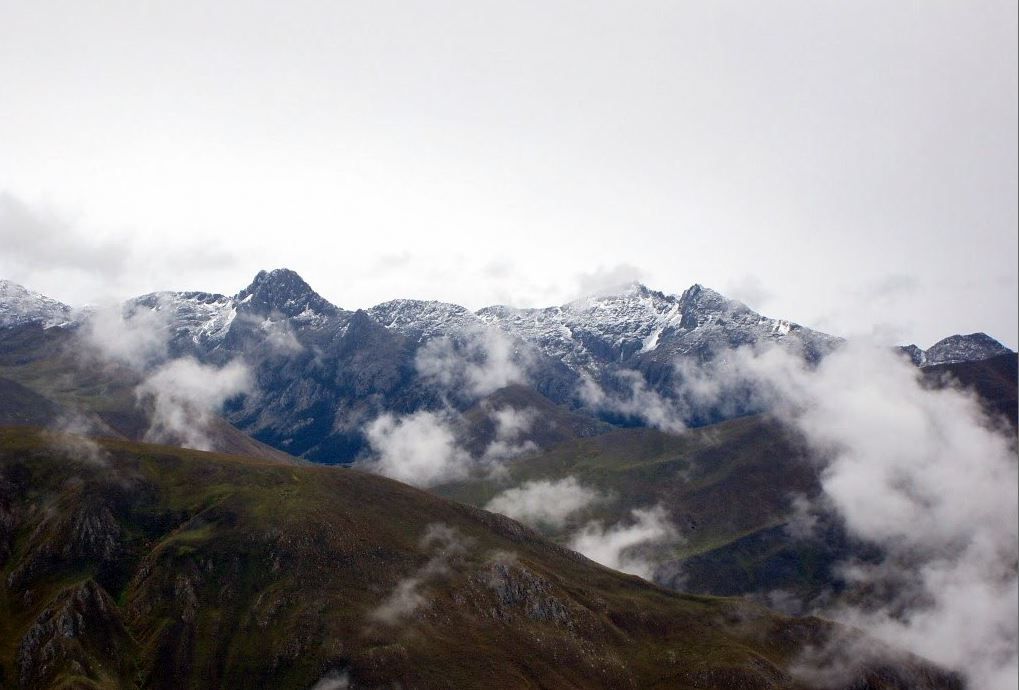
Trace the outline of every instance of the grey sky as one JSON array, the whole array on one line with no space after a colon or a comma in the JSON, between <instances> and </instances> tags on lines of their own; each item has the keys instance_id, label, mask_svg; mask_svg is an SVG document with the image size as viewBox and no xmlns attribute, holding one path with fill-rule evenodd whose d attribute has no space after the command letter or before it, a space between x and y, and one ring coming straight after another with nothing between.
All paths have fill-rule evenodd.
<instances>
[{"instance_id":1,"label":"grey sky","mask_svg":"<svg viewBox=\"0 0 1019 690\"><path fill-rule=\"evenodd\" d=\"M701 281L764 312L844 335L867 333L926 345L951 332L985 331L1017 347L1017 23L1015 1L537 2L21 2L0 2L0 274L73 304L167 288L236 292L261 268L289 265L332 301L349 309L400 296L442 299L477 307L497 301L529 306L562 302L607 281L633 276L670 293Z\"/></svg>"}]
</instances>

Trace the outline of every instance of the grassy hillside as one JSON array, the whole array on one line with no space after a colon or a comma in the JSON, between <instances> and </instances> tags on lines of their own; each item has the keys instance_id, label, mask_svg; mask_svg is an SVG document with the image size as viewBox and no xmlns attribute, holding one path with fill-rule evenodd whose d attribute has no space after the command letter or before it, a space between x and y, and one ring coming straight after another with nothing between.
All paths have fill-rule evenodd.
<instances>
[{"instance_id":1,"label":"grassy hillside","mask_svg":"<svg viewBox=\"0 0 1019 690\"><path fill-rule=\"evenodd\" d=\"M599 566L550 543L512 521L381 478L342 468L303 466L109 440L93 453L75 452L74 441L21 428L0 430L0 686L7 688L232 688L239 687L310 688L322 679L356 688L800 688L787 671L804 648L822 643L834 628L821 620L784 618L739 600L679 595ZM854 688L958 687L954 679L913 661L861 670Z\"/></svg>"},{"instance_id":2,"label":"grassy hillside","mask_svg":"<svg viewBox=\"0 0 1019 690\"><path fill-rule=\"evenodd\" d=\"M150 426L150 415L138 402L134 391L143 378L139 373L127 367L99 359L84 348L71 332L60 329L41 329L35 325L12 329L0 329L0 426L25 424L59 427L70 418L93 433L131 440L142 440ZM215 449L222 452L250 455L288 463L301 462L289 454L260 442L237 429L221 417L211 414L206 434Z\"/></svg>"},{"instance_id":3,"label":"grassy hillside","mask_svg":"<svg viewBox=\"0 0 1019 690\"><path fill-rule=\"evenodd\" d=\"M796 497L815 497L820 490L818 467L799 438L766 416L749 416L690 430L677 436L650 429L619 429L591 438L570 438L549 451L512 461L504 475L482 480L472 479L434 488L440 495L482 507L503 490L531 481L556 481L571 477L600 493L604 499L575 514L562 525L536 525L546 537L566 544L579 528L594 519L610 525L628 519L631 509L661 505L680 535L656 550L659 581L685 591L724 595L765 594L777 590L794 596L790 601L808 601L821 594L837 594L843 586L832 565L849 557L868 560L881 557L870 546L852 541L834 516L812 515L815 525L809 538L795 537L786 527L796 512ZM991 415L1005 418L1016 428L1016 353L1011 353L983 361L945 365L922 370L926 384L935 387L953 385L971 390Z\"/></svg>"},{"instance_id":4,"label":"grassy hillside","mask_svg":"<svg viewBox=\"0 0 1019 690\"><path fill-rule=\"evenodd\" d=\"M482 481L473 480L437 487L438 494L482 507L503 489L529 481L575 478L583 485L594 489L605 498L573 516L560 526L539 526L546 536L563 542L590 519L612 524L627 519L632 508L661 505L681 534L657 557L663 564L662 573L683 571L675 586L696 591L733 594L763 590L768 584L801 590L804 596L830 583L827 567L832 560L824 545L793 541L781 530L792 511L793 495L813 496L819 489L817 472L799 441L776 424L760 416L736 419L676 436L649 429L621 429L597 437L566 442L548 452L518 460L509 466L507 475ZM841 534L831 534L832 541L842 540Z\"/></svg>"}]
</instances>

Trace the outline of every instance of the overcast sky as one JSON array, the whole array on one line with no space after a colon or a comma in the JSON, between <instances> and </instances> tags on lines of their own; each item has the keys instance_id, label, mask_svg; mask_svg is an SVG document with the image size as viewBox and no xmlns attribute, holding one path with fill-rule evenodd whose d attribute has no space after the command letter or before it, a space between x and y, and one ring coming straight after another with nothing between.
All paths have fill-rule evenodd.
<instances>
[{"instance_id":1,"label":"overcast sky","mask_svg":"<svg viewBox=\"0 0 1019 690\"><path fill-rule=\"evenodd\" d=\"M701 282L763 311L841 335L868 334L926 346L948 333L984 330L1014 348L1017 344L1017 21L1015 0L692 2L408 2L62 2L0 0L0 275L77 305L161 289L201 289L234 294L261 268L292 267L333 303L353 309L397 297L443 299L475 308L499 301L525 307L561 303L602 285L634 278L670 293Z\"/></svg>"}]
</instances>

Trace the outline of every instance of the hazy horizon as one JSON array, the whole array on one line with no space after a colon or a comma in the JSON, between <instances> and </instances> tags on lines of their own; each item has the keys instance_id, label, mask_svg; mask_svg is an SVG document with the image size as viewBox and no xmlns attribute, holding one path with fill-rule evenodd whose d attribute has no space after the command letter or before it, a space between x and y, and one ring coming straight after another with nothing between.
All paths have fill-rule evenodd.
<instances>
[{"instance_id":1,"label":"hazy horizon","mask_svg":"<svg viewBox=\"0 0 1019 690\"><path fill-rule=\"evenodd\" d=\"M736 3L454 3L255 3L9 4L0 9L0 124L12 135L0 140L0 275L68 303L107 301L164 289L233 293L260 268L290 266L330 301L351 309L405 296L467 305L558 305L606 283L635 279L669 294L702 283L759 311L833 333L929 344L951 333L986 332L1014 348L1019 345L1017 27L1016 4L997 0L977 3L786 2L757 7Z\"/></svg>"}]
</instances>

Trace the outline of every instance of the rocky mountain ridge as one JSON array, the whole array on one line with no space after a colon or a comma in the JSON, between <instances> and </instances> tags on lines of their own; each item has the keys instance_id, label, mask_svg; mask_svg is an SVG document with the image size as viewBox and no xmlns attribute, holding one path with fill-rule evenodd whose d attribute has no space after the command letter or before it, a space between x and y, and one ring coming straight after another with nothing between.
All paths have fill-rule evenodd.
<instances>
[{"instance_id":1,"label":"rocky mountain ridge","mask_svg":"<svg viewBox=\"0 0 1019 690\"><path fill-rule=\"evenodd\" d=\"M422 411L462 413L507 384L525 384L552 403L597 420L623 426L661 425L645 415L638 394L669 407L684 382L675 363L683 361L698 365L731 348L769 342L794 350L813 362L840 345L842 339L783 320L766 317L704 286L694 285L680 295L668 295L635 283L615 292L554 307L527 310L497 305L472 312L462 306L432 301L395 300L354 312L332 305L292 270L259 271L250 285L232 296L200 292L162 292L139 296L121 305L125 328L160 329L168 358L188 357L218 367L240 359L252 372L256 393L231 403L225 412L229 421L258 440L289 453L322 462L349 462L365 452L364 425L383 414L407 415ZM9 283L4 294L14 296L0 303L0 330L42 326L66 333L100 327L92 312L80 312ZM968 357L982 357L1007 349L986 336L957 336L924 351L906 352L922 365ZM684 423L698 426L741 414L740 410L693 410ZM590 390L604 391L602 405L591 401Z\"/></svg>"},{"instance_id":2,"label":"rocky mountain ridge","mask_svg":"<svg viewBox=\"0 0 1019 690\"><path fill-rule=\"evenodd\" d=\"M38 324L46 328L71 325L75 322L76 316L73 309L69 306L11 281L0 279L0 327L12 327L27 324Z\"/></svg>"},{"instance_id":3,"label":"rocky mountain ridge","mask_svg":"<svg viewBox=\"0 0 1019 690\"><path fill-rule=\"evenodd\" d=\"M840 343L842 339L786 320L762 316L740 302L696 283L678 296L657 291L634 282L613 293L579 299L563 305L540 308L519 308L496 304L473 312L459 305L429 300L397 299L362 310L384 327L418 342L441 336L455 336L491 326L538 348L544 355L558 359L575 371L655 353L661 356L709 355L713 348L795 337L811 352L821 354ZM144 308L167 313L167 325L177 340L187 339L204 349L214 349L225 341L236 319L258 317L262 323L285 320L320 328L329 322L341 330L355 313L335 306L312 289L297 273L286 268L258 272L252 283L233 296L195 291L150 293L126 301L125 310ZM39 322L45 327L71 327L88 318L89 310L79 310L7 280L0 280L0 328ZM1010 351L985 333L949 336L925 350L913 344L900 348L919 366L980 360Z\"/></svg>"}]
</instances>

